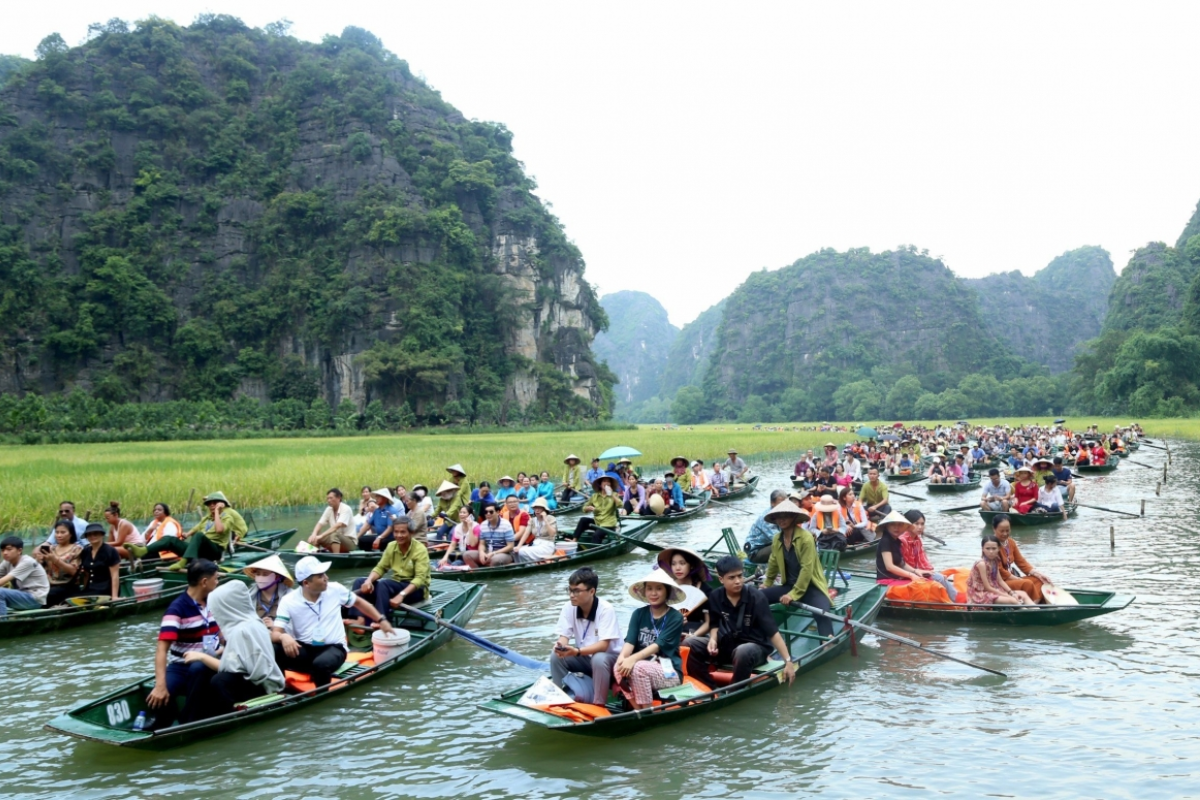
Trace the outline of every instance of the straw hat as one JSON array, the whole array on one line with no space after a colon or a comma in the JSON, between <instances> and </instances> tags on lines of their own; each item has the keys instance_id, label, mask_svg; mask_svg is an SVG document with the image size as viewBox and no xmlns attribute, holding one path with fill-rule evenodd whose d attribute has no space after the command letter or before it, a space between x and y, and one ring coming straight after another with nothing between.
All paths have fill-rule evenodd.
<instances>
[{"instance_id":1,"label":"straw hat","mask_svg":"<svg viewBox=\"0 0 1200 800\"><path fill-rule=\"evenodd\" d=\"M378 489L372 490L371 494L386 498L390 504L394 499L394 498L390 491L386 487Z\"/></svg>"},{"instance_id":2,"label":"straw hat","mask_svg":"<svg viewBox=\"0 0 1200 800\"><path fill-rule=\"evenodd\" d=\"M1027 473L1032 476L1034 474L1032 468L1025 466L1021 466L1016 468L1014 472L1014 477L1019 475L1022 473Z\"/></svg>"},{"instance_id":3,"label":"straw hat","mask_svg":"<svg viewBox=\"0 0 1200 800\"><path fill-rule=\"evenodd\" d=\"M632 464L632 462L630 458L626 457L619 459L617 463L620 464Z\"/></svg>"},{"instance_id":4,"label":"straw hat","mask_svg":"<svg viewBox=\"0 0 1200 800\"><path fill-rule=\"evenodd\" d=\"M832 448L836 450L837 449L837 445L832 442L828 442L822 447L827 448Z\"/></svg>"},{"instance_id":5,"label":"straw hat","mask_svg":"<svg viewBox=\"0 0 1200 800\"><path fill-rule=\"evenodd\" d=\"M735 455L739 452L735 449L731 448L732 449L727 450L727 455Z\"/></svg>"},{"instance_id":6,"label":"straw hat","mask_svg":"<svg viewBox=\"0 0 1200 800\"><path fill-rule=\"evenodd\" d=\"M689 461L685 456L676 456L671 458L670 464L673 468L677 462L682 462L683 466L687 467L689 465Z\"/></svg>"},{"instance_id":7,"label":"straw hat","mask_svg":"<svg viewBox=\"0 0 1200 800\"><path fill-rule=\"evenodd\" d=\"M628 591L632 597L644 603L648 603L644 595L645 583L660 583L668 588L667 604L680 603L686 599L686 595L674 580L670 573L656 568L647 575L631 584Z\"/></svg>"},{"instance_id":8,"label":"straw hat","mask_svg":"<svg viewBox=\"0 0 1200 800\"><path fill-rule=\"evenodd\" d=\"M457 485L445 479L435 492L439 496L448 492L458 492L460 487Z\"/></svg>"},{"instance_id":9,"label":"straw hat","mask_svg":"<svg viewBox=\"0 0 1200 800\"><path fill-rule=\"evenodd\" d=\"M498 479L497 483L502 484L506 481L515 486L515 480L512 476L505 475Z\"/></svg>"},{"instance_id":10,"label":"straw hat","mask_svg":"<svg viewBox=\"0 0 1200 800\"><path fill-rule=\"evenodd\" d=\"M616 473L609 471L598 477L592 482L593 488L597 492L602 490L602 485L603 481L608 480L612 482L614 490L619 489L622 484L620 477Z\"/></svg>"},{"instance_id":11,"label":"straw hat","mask_svg":"<svg viewBox=\"0 0 1200 800\"><path fill-rule=\"evenodd\" d=\"M250 574L250 569L257 569L272 572L280 576L288 587L294 587L294 580L292 576L281 559L278 555L271 555L245 567L242 571L246 574Z\"/></svg>"},{"instance_id":12,"label":"straw hat","mask_svg":"<svg viewBox=\"0 0 1200 800\"><path fill-rule=\"evenodd\" d=\"M573 454L570 454L564 459L564 463L569 465L572 461L577 464L581 463L581 459L577 456Z\"/></svg>"},{"instance_id":13,"label":"straw hat","mask_svg":"<svg viewBox=\"0 0 1200 800\"><path fill-rule=\"evenodd\" d=\"M461 464L455 464L446 468L446 471L458 474L464 477L466 477L467 474Z\"/></svg>"},{"instance_id":14,"label":"straw hat","mask_svg":"<svg viewBox=\"0 0 1200 800\"><path fill-rule=\"evenodd\" d=\"M815 510L827 513L837 512L841 507L833 496L829 494L823 494L815 506Z\"/></svg>"},{"instance_id":15,"label":"straw hat","mask_svg":"<svg viewBox=\"0 0 1200 800\"><path fill-rule=\"evenodd\" d=\"M711 580L711 572L699 554L687 548L679 547L668 547L658 553L657 562L660 569L672 575L671 562L675 555L682 555L693 569L699 568L699 578L706 583Z\"/></svg>"},{"instance_id":16,"label":"straw hat","mask_svg":"<svg viewBox=\"0 0 1200 800\"><path fill-rule=\"evenodd\" d=\"M912 523L897 511L893 510L877 524L877 529L882 528L886 528L890 531L887 526L894 525L901 525L904 529L908 529L912 527Z\"/></svg>"},{"instance_id":17,"label":"straw hat","mask_svg":"<svg viewBox=\"0 0 1200 800\"><path fill-rule=\"evenodd\" d=\"M790 501L785 500L775 507L764 516L764 520L769 523L775 524L775 519L780 516L785 515L795 515L803 521L810 519L810 515L806 511Z\"/></svg>"},{"instance_id":18,"label":"straw hat","mask_svg":"<svg viewBox=\"0 0 1200 800\"><path fill-rule=\"evenodd\" d=\"M424 490L428 495L428 487L423 484L417 483L412 487L412 491L415 492L419 490Z\"/></svg>"},{"instance_id":19,"label":"straw hat","mask_svg":"<svg viewBox=\"0 0 1200 800\"><path fill-rule=\"evenodd\" d=\"M539 497L531 503L531 508L544 508L548 513L550 509L548 503L544 497Z\"/></svg>"}]
</instances>

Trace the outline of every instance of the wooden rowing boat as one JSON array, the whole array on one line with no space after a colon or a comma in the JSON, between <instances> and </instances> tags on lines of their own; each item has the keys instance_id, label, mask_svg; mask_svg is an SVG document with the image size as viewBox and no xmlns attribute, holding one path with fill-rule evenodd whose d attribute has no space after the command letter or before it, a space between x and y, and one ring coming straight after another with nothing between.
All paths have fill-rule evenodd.
<instances>
[{"instance_id":1,"label":"wooden rowing boat","mask_svg":"<svg viewBox=\"0 0 1200 800\"><path fill-rule=\"evenodd\" d=\"M996 515L1003 514L1007 515L1013 526L1031 527L1055 525L1066 521L1060 513L1024 513L990 511L981 509L978 513L989 526ZM1076 515L1078 508L1076 503L1065 503L1068 518Z\"/></svg>"},{"instance_id":2,"label":"wooden rowing boat","mask_svg":"<svg viewBox=\"0 0 1200 800\"><path fill-rule=\"evenodd\" d=\"M621 537L608 537L604 542L597 544L579 542L576 551L570 555L562 555L536 562L515 562L511 564L450 571L438 571L434 573L438 578L457 581L472 581L485 579L516 576L549 569L573 568L577 565L622 555L631 551L636 545L628 539L644 541L655 523L652 519L627 524L623 522L620 531ZM563 543L564 539L560 534L558 541Z\"/></svg>"},{"instance_id":3,"label":"wooden rowing boat","mask_svg":"<svg viewBox=\"0 0 1200 800\"><path fill-rule=\"evenodd\" d=\"M720 497L714 498L722 502L727 502L748 496L755 491L759 483L761 476L755 475L744 483L737 485L725 495Z\"/></svg>"},{"instance_id":4,"label":"wooden rowing boat","mask_svg":"<svg viewBox=\"0 0 1200 800\"><path fill-rule=\"evenodd\" d=\"M436 650L453 635L450 630L402 611L392 611L393 624L408 630L411 638L409 648L396 657L377 665L371 660L361 663L346 661L332 687L298 691L288 688L282 693L254 699L232 713L183 725L175 725L157 730L134 731L132 727L140 712L152 715L159 713L146 707L146 699L154 684L153 675L118 689L96 700L83 703L60 715L44 726L49 731L114 746L153 750L174 747L296 710L329 698L345 698L351 690L388 673L397 672L407 664ZM434 580L431 585L431 600L420 608L459 626L465 626L478 606L484 589L480 585Z\"/></svg>"},{"instance_id":5,"label":"wooden rowing boat","mask_svg":"<svg viewBox=\"0 0 1200 800\"><path fill-rule=\"evenodd\" d=\"M629 521L652 521L661 524L674 523L700 515L706 510L711 499L711 492L702 492L697 495L685 493L685 503L686 507L683 511L658 515L629 514L621 519Z\"/></svg>"},{"instance_id":6,"label":"wooden rowing boat","mask_svg":"<svg viewBox=\"0 0 1200 800\"><path fill-rule=\"evenodd\" d=\"M333 569L358 570L367 570L373 568L379 561L383 554L382 550L370 549L338 553L326 552L301 552L294 550L280 550L277 554L289 567L293 567L302 558L308 555L312 555L325 562L331 563ZM428 541L426 545L432 559L440 558L450 544L446 542Z\"/></svg>"},{"instance_id":7,"label":"wooden rowing boat","mask_svg":"<svg viewBox=\"0 0 1200 800\"><path fill-rule=\"evenodd\" d=\"M969 605L894 601L885 598L880 616L885 618L939 622L951 622L975 625L1052 626L1067 624L1121 610L1131 604L1135 598L1105 591L1085 589L1065 589L1078 601L1078 605L1048 605L1026 606L1000 605Z\"/></svg>"},{"instance_id":8,"label":"wooden rowing boat","mask_svg":"<svg viewBox=\"0 0 1200 800\"><path fill-rule=\"evenodd\" d=\"M138 572L120 577L119 598L113 601L110 597L77 597L69 599L64 605L48 608L23 611L10 610L6 617L0 618L0 639L43 633L79 626L99 623L119 618L149 613L164 608L187 589L187 573L156 569L144 569ZM155 596L136 596L133 585L135 581L160 577L164 581L161 591ZM237 567L224 566L221 580L238 580L249 583L249 577L237 571Z\"/></svg>"},{"instance_id":9,"label":"wooden rowing boat","mask_svg":"<svg viewBox=\"0 0 1200 800\"><path fill-rule=\"evenodd\" d=\"M929 492L934 493L954 493L970 491L979 488L981 482L981 478L979 474L973 474L969 477L967 482L959 483L928 483L926 487Z\"/></svg>"},{"instance_id":10,"label":"wooden rowing boat","mask_svg":"<svg viewBox=\"0 0 1200 800\"><path fill-rule=\"evenodd\" d=\"M597 737L614 738L638 733L646 729L687 719L748 699L785 683L782 662L772 660L758 668L744 681L711 688L689 682L680 686L660 690L662 704L645 710L625 710L621 702L614 698L605 706L608 714L580 721L522 705L518 701L530 685L517 688L481 705L483 709L552 730ZM839 656L850 647L851 633L848 625L836 631L833 637L826 639L811 631L815 621L807 612L776 605L771 609L796 666L798 675L810 672ZM877 615L882 605L885 587L876 585L873 580L850 577L850 588L843 588L835 599L834 609L864 623L870 623Z\"/></svg>"},{"instance_id":11,"label":"wooden rowing boat","mask_svg":"<svg viewBox=\"0 0 1200 800\"><path fill-rule=\"evenodd\" d=\"M1076 471L1082 474L1102 474L1112 472L1118 468L1120 461L1120 457L1116 455L1110 454L1105 465L1093 465L1091 464L1073 467Z\"/></svg>"}]
</instances>

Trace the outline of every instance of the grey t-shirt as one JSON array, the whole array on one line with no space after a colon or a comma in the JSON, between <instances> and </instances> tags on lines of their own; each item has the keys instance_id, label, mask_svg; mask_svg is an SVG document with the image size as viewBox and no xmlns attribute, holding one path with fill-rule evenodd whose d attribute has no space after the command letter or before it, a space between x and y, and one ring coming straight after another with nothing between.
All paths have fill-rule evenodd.
<instances>
[{"instance_id":1,"label":"grey t-shirt","mask_svg":"<svg viewBox=\"0 0 1200 800\"><path fill-rule=\"evenodd\" d=\"M15 567L6 560L0 560L0 578L13 574L14 580L8 585L12 588L27 592L44 605L50 588L49 580L43 568L30 556L22 554Z\"/></svg>"}]
</instances>

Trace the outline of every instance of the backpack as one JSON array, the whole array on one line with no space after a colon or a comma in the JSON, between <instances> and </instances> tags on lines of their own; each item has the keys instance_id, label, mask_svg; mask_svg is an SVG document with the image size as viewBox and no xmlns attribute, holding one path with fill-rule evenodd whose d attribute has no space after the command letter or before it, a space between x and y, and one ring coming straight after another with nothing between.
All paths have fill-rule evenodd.
<instances>
[{"instance_id":1,"label":"backpack","mask_svg":"<svg viewBox=\"0 0 1200 800\"><path fill-rule=\"evenodd\" d=\"M841 532L831 528L827 528L817 537L817 550L835 550L839 552L845 552L847 548L846 536Z\"/></svg>"}]
</instances>

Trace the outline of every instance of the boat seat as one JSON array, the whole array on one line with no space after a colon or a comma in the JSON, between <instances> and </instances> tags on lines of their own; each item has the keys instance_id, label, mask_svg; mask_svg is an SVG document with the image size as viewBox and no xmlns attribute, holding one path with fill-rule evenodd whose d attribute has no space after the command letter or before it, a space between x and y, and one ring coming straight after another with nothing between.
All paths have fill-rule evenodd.
<instances>
[{"instance_id":1,"label":"boat seat","mask_svg":"<svg viewBox=\"0 0 1200 800\"><path fill-rule=\"evenodd\" d=\"M309 674L290 670L284 670L285 683L285 687L296 693L302 693L314 690L317 687ZM331 689L338 689L348 685L346 681L342 680L333 680L328 687ZM339 671L346 668L345 663Z\"/></svg>"}]
</instances>

